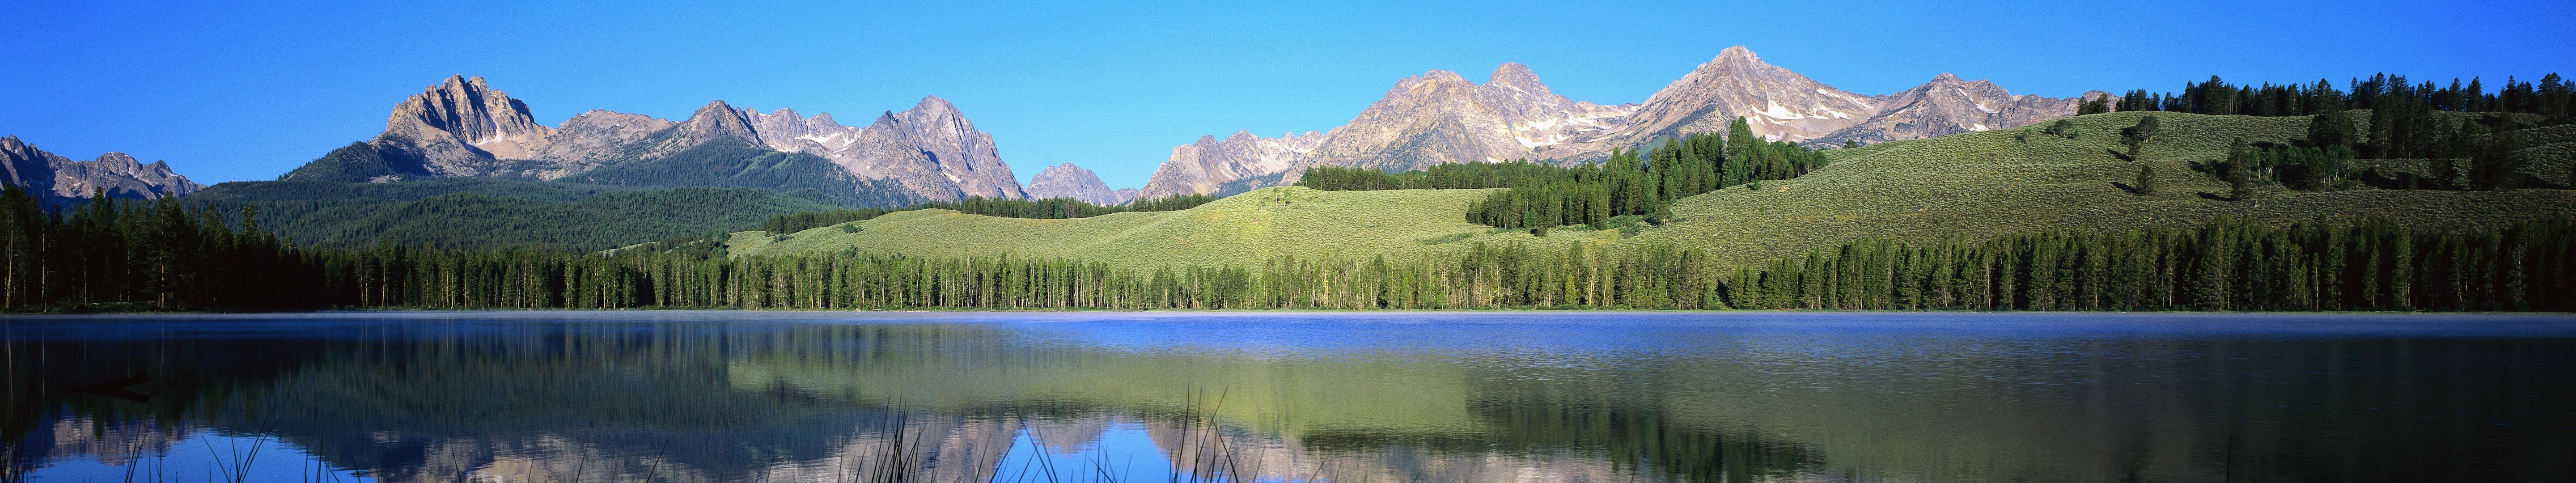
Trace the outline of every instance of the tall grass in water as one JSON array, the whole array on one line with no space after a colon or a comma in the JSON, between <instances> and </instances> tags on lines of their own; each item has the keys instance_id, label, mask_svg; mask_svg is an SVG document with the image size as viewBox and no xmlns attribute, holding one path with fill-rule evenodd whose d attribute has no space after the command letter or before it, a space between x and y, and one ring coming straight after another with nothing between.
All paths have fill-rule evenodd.
<instances>
[{"instance_id":1,"label":"tall grass in water","mask_svg":"<svg viewBox=\"0 0 2576 483\"><path fill-rule=\"evenodd\" d=\"M251 469L257 458L259 453L271 438L271 434L263 430L258 436L253 438L246 451L236 442L227 440L227 453L219 453L210 441L201 438L215 466L215 476L220 476L222 481L237 483L249 481Z\"/></svg>"},{"instance_id":2,"label":"tall grass in water","mask_svg":"<svg viewBox=\"0 0 2576 483\"><path fill-rule=\"evenodd\" d=\"M934 452L922 446L927 437L928 427L914 428L907 412L895 411L886 416L878 428L876 438L880 443L874 453L858 455L857 461L833 472L833 480L837 483L906 483L930 481L929 456Z\"/></svg>"},{"instance_id":3,"label":"tall grass in water","mask_svg":"<svg viewBox=\"0 0 2576 483\"><path fill-rule=\"evenodd\" d=\"M1237 448L1233 447L1225 436L1217 416L1225 401L1225 393L1220 391L1211 404L1204 404L1194 390L1193 395L1185 401L1181 413L1177 415L1180 433L1178 446L1170 450L1173 472L1166 481L1173 483L1188 482L1224 482L1247 483L1257 480L1260 475L1259 460L1254 460L1248 469Z\"/></svg>"}]
</instances>

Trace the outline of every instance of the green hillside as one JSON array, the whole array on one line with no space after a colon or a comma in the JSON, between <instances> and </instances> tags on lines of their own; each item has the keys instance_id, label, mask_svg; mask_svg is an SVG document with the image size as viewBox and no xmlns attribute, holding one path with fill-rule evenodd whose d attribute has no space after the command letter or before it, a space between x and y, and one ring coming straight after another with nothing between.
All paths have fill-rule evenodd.
<instances>
[{"instance_id":1,"label":"green hillside","mask_svg":"<svg viewBox=\"0 0 2576 483\"><path fill-rule=\"evenodd\" d=\"M1478 242L1537 241L1558 248L1571 243L1612 244L1618 239L1615 231L1560 229L1545 237L1468 223L1462 215L1468 206L1494 190L1323 191L1292 186L1260 189L1181 211L1116 213L1078 219L1024 219L969 215L942 209L905 211L853 223L859 231L847 231L839 225L806 230L778 239L763 232L735 233L727 244L732 253L748 255L807 253L849 250L931 256L1007 254L1026 257L1068 257L1130 265L1227 265L1259 262L1278 256L1345 258L1385 255L1397 259L1458 250Z\"/></svg>"},{"instance_id":2,"label":"green hillside","mask_svg":"<svg viewBox=\"0 0 2576 483\"><path fill-rule=\"evenodd\" d=\"M694 236L757 226L770 215L836 209L831 200L808 191L788 193L765 189L692 187L655 190L624 187L495 178L449 178L395 183L355 183L311 181L238 182L221 184L184 198L231 213L243 207L258 207L262 227L303 243L356 247L388 243L406 246L471 247L533 246L591 249Z\"/></svg>"},{"instance_id":3,"label":"green hillside","mask_svg":"<svg viewBox=\"0 0 2576 483\"><path fill-rule=\"evenodd\" d=\"M2167 112L2116 112L2069 118L2081 130L2073 140L2043 133L2044 125L1888 143L1829 153L1834 163L1801 178L1763 182L1760 190L1737 187L1684 199L1671 208L1676 221L1623 241L1631 245L1674 244L1708 249L1720 264L1751 263L1863 239L1929 241L1948 236L1981 237L2046 230L2193 227L2224 215L2268 222L2389 220L2415 227L2498 226L2520 220L2576 216L2576 191L2549 189L2486 191L2395 190L2367 188L2310 192L2263 184L2245 201L2223 201L2231 187L2209 174L2194 171L2190 163L2221 160L2234 140L2285 142L2306 137L2309 117L2214 116ZM2160 117L2163 126L2134 161L2124 160L2119 131L2148 115ZM2127 191L2142 162L2154 167L2159 192L2144 197ZM2564 163L2535 162L2535 171L2554 164L2563 180Z\"/></svg>"},{"instance_id":4,"label":"green hillside","mask_svg":"<svg viewBox=\"0 0 2576 483\"><path fill-rule=\"evenodd\" d=\"M1758 262L1870 238L1921 242L2064 229L2186 228L2229 216L2268 222L2392 220L2414 227L2499 226L2521 220L2576 216L2576 191L2549 188L2494 191L2393 190L2359 185L2342 190L2300 191L2265 182L2244 200L2229 201L2230 185L2193 165L2223 159L2233 141L2289 143L2307 136L2309 117L2214 116L2167 112L2119 112L2070 118L2080 131L2073 139L2044 133L2041 125L1829 151L1832 164L1799 178L1729 188L1680 200L1671 207L1672 222L1623 239L1613 232L1560 227L1545 238L1464 222L1466 206L1493 190L1318 191L1300 187L1265 188L1182 212L1116 214L1072 220L1027 220L966 215L946 210L903 212L856 224L857 232L834 226L794 233L781 240L757 231L731 237L732 253L760 255L850 250L918 255L1005 254L1033 257L1068 257L1124 264L1169 265L1256 263L1279 255L1319 258L1407 257L1485 242L1537 241L1554 250L1576 241L1623 248L1676 246L1706 249L1720 266ZM2566 180L2567 129L2543 128L2525 169L2535 180ZM2119 131L2152 114L2164 125L2133 161L2127 160ZM2158 193L2142 196L2128 190L2142 162L2155 168ZM2359 160L2349 170L2404 165L2409 160Z\"/></svg>"}]
</instances>

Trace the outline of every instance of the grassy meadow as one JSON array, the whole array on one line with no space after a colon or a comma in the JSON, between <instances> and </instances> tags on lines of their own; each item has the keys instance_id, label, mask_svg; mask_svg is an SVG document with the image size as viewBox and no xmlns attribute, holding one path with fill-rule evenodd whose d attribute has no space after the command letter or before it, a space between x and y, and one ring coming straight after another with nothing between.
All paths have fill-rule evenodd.
<instances>
[{"instance_id":1,"label":"grassy meadow","mask_svg":"<svg viewBox=\"0 0 2576 483\"><path fill-rule=\"evenodd\" d=\"M942 209L905 211L853 223L857 232L836 225L806 230L781 237L758 231L734 233L726 244L733 254L767 255L855 250L923 256L993 255L1098 260L1125 266L1210 266L1258 263L1283 255L1301 258L1366 258L1382 255L1399 260L1453 251L1481 242L1535 242L1558 250L1569 244L1612 245L1619 241L1616 231L1561 229L1541 238L1518 230L1501 230L1464 221L1466 207L1494 189L1452 190L1329 191L1289 186L1258 189L1186 210L1161 212L1128 212L1073 219L1026 219L970 215Z\"/></svg>"}]
</instances>

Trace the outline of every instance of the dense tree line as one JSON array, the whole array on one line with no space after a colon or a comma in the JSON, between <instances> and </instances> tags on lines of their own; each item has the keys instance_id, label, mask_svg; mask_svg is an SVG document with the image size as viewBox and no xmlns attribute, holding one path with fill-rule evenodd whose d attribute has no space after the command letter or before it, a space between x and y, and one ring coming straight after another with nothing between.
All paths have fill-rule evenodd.
<instances>
[{"instance_id":1,"label":"dense tree line","mask_svg":"<svg viewBox=\"0 0 2576 483\"><path fill-rule=\"evenodd\" d=\"M1205 194L1181 194L1164 197L1134 200L1122 205L1098 205L1072 198L1020 199L997 199L972 196L956 201L926 202L902 208L866 208L783 214L771 217L763 223L762 229L774 233L792 233L809 229L871 219L889 213L925 209L947 209L969 214L1000 217L1043 219L1083 218L1121 212L1179 211L1215 201L1217 197Z\"/></svg>"},{"instance_id":2,"label":"dense tree line","mask_svg":"<svg viewBox=\"0 0 2576 483\"><path fill-rule=\"evenodd\" d=\"M256 213L242 213L237 228L223 214L166 200L132 203L101 199L68 212L46 213L26 192L12 187L0 194L1 252L0 307L15 311L79 308L186 310L280 310L342 307L497 308L585 308L696 307L850 309L899 308L1065 308L1154 309L1332 308L1345 309L1564 307L1709 309L2220 310L2576 310L2576 224L2563 220L2489 229L2421 230L2386 224L2268 226L2229 220L2193 230L2048 233L1918 244L1868 241L1724 272L1702 251L1668 246L1543 250L1520 244L1475 245L1454 253L1414 259L1322 260L1283 257L1237 266L1125 267L1090 261L999 256L939 258L851 251L789 256L727 256L717 251L652 246L608 252L519 249L475 250L382 246L366 249L287 246L258 227Z\"/></svg>"},{"instance_id":3,"label":"dense tree line","mask_svg":"<svg viewBox=\"0 0 2576 483\"><path fill-rule=\"evenodd\" d=\"M2571 99L2576 99L2576 83L2565 82L2555 73L2546 75L2537 83L2508 79L2503 87L2489 94L2479 79L2469 79L2465 85L2455 77L2448 87L2440 87L2429 81L2411 85L2405 77L2381 73L2366 80L2355 78L2344 89L2322 79L2313 84L2291 84L2233 85L2215 76L2203 82L2185 84L2181 93L2152 93L2144 89L2129 90L2114 107L2119 111L2166 111L2218 115L2303 116L2350 110L2375 110L2393 106L2411 107L2419 104L2427 110L2457 112L2494 112L2536 114L2548 119L2563 119L2571 115Z\"/></svg>"},{"instance_id":4,"label":"dense tree line","mask_svg":"<svg viewBox=\"0 0 2576 483\"><path fill-rule=\"evenodd\" d=\"M119 200L97 193L90 201L60 210L44 210L36 197L15 184L0 187L0 250L0 310L23 311L78 307L155 310L227 309L238 310L281 310L311 308L320 274L308 250L288 246L260 226L255 208L234 214L187 206L170 197L149 201Z\"/></svg>"},{"instance_id":5,"label":"dense tree line","mask_svg":"<svg viewBox=\"0 0 2576 483\"><path fill-rule=\"evenodd\" d=\"M1393 173L1351 168L1310 168L1298 184L1324 190L1508 188L1472 205L1466 215L1468 221L1503 228L1544 228L1584 224L1604 228L1637 220L1659 222L1668 201L1735 186L1798 177L1829 162L1821 152L1786 142L1769 142L1753 134L1744 118L1736 119L1725 134L1701 133L1666 140L1652 150L1617 150L1604 162L1561 166L1524 162L1447 164L1420 171Z\"/></svg>"},{"instance_id":6,"label":"dense tree line","mask_svg":"<svg viewBox=\"0 0 2576 483\"><path fill-rule=\"evenodd\" d=\"M1725 305L1736 308L2043 310L2385 310L2576 311L2576 225L2562 219L2489 229L2422 230L2381 223L2272 227L2234 219L2191 230L2156 230L2107 233L2067 232L2009 236L1980 242L1954 241L1920 244L1865 241L1736 271L1721 284Z\"/></svg>"}]
</instances>

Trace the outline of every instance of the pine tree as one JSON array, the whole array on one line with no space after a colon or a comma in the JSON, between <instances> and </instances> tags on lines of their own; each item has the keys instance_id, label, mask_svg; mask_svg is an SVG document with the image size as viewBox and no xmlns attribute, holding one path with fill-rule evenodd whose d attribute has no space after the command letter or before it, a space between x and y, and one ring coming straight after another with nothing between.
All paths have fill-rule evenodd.
<instances>
[{"instance_id":1,"label":"pine tree","mask_svg":"<svg viewBox=\"0 0 2576 483\"><path fill-rule=\"evenodd\" d=\"M2157 189L2154 171L2151 165L2140 162L2135 181L2134 190L2137 195L2156 195Z\"/></svg>"}]
</instances>

